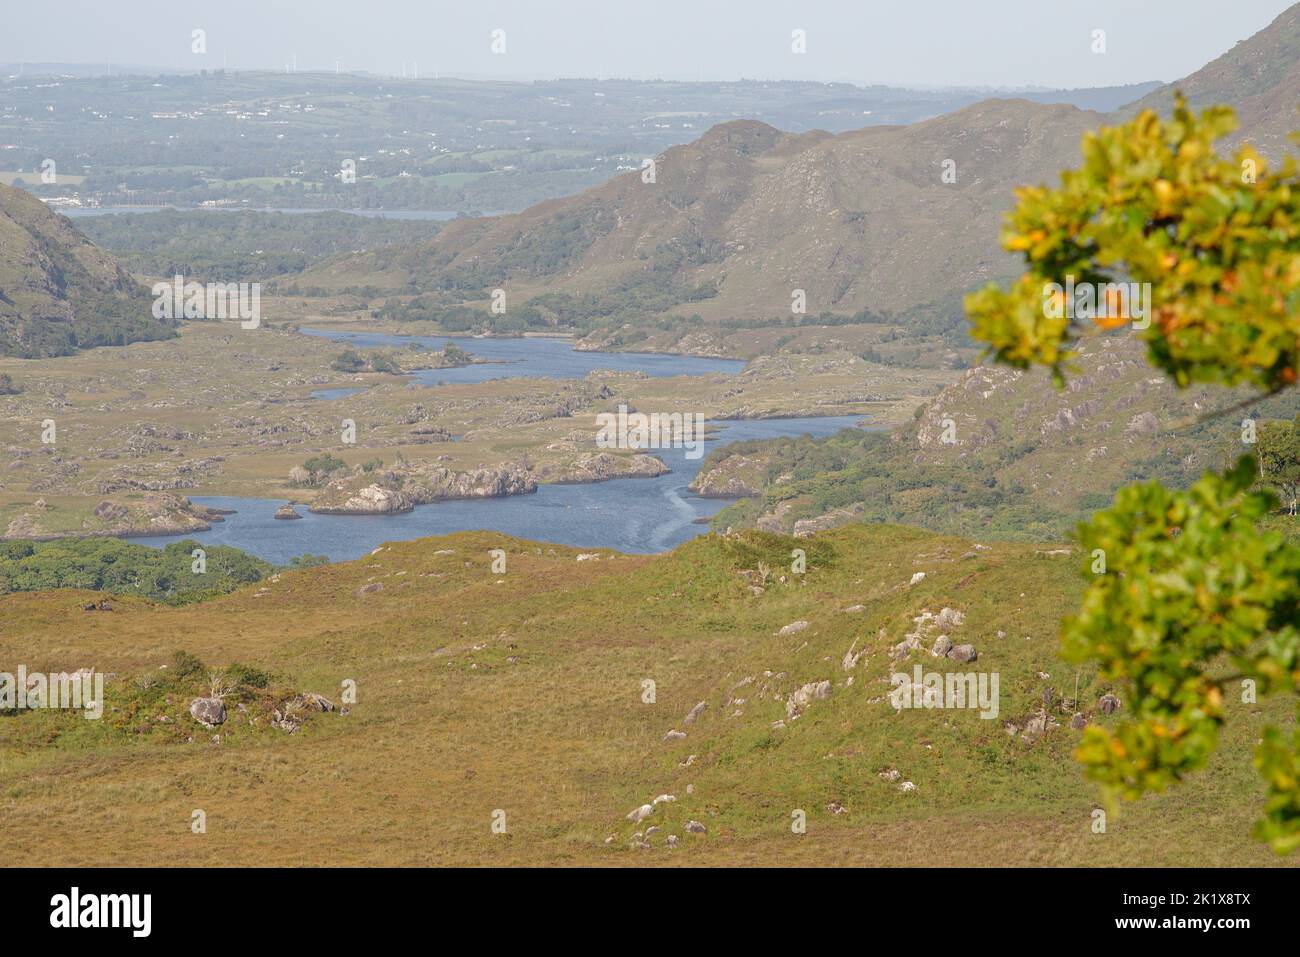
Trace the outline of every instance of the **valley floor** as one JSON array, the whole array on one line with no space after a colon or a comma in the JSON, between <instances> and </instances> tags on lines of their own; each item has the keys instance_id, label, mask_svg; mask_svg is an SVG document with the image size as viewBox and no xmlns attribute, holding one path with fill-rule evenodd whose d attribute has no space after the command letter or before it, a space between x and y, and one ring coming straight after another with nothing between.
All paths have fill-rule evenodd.
<instances>
[{"instance_id":1,"label":"valley floor","mask_svg":"<svg viewBox=\"0 0 1300 957\"><path fill-rule=\"evenodd\" d=\"M0 373L10 373L21 392L0 396L0 418L8 424L0 436L0 538L46 539L70 536L183 534L202 528L207 517L183 501L190 495L229 495L311 503L323 488L290 481L291 471L328 452L357 473L364 462L422 472L444 470L457 483L478 487L522 468L542 482L593 480L593 470L613 477L643 473L645 463L621 451L592 466L598 414L624 404L641 410L700 414L710 419L862 414L880 426L897 423L956 373L949 370L905 370L868 363L842 347L820 355L759 356L740 374L675 375L658 379L634 372L595 371L582 378L516 378L412 388L404 375L340 373L330 365L347 346L278 327L249 330L216 322L185 324L178 339L96 350L40 362L0 358ZM424 355L389 349L408 363ZM353 423L355 442L344 441L344 427ZM312 396L332 390L347 394L332 399Z\"/></svg>"}]
</instances>

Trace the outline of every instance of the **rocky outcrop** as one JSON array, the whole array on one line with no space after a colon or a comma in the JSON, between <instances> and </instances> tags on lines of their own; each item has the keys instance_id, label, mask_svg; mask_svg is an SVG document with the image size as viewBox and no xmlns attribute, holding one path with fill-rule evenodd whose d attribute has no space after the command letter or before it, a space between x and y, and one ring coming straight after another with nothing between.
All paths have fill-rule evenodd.
<instances>
[{"instance_id":1,"label":"rocky outcrop","mask_svg":"<svg viewBox=\"0 0 1300 957\"><path fill-rule=\"evenodd\" d=\"M466 471L456 471L443 467L367 473L362 471L331 482L309 508L311 512L322 514L393 514L410 511L417 505L446 500L499 497L534 492L538 481L525 469L517 464Z\"/></svg>"},{"instance_id":2,"label":"rocky outcrop","mask_svg":"<svg viewBox=\"0 0 1300 957\"><path fill-rule=\"evenodd\" d=\"M1132 417L1125 429L1125 436L1153 434L1159 430L1158 420L1154 413L1148 411L1140 413Z\"/></svg>"},{"instance_id":3,"label":"rocky outcrop","mask_svg":"<svg viewBox=\"0 0 1300 957\"><path fill-rule=\"evenodd\" d=\"M735 454L727 456L715 465L697 474L688 487L692 491L705 498L736 498L761 496L765 483L764 476L768 461L766 457Z\"/></svg>"},{"instance_id":4,"label":"rocky outcrop","mask_svg":"<svg viewBox=\"0 0 1300 957\"><path fill-rule=\"evenodd\" d=\"M300 520L302 517L289 503L279 507L274 514L273 518L277 520Z\"/></svg>"},{"instance_id":5,"label":"rocky outcrop","mask_svg":"<svg viewBox=\"0 0 1300 957\"><path fill-rule=\"evenodd\" d=\"M80 527L69 527L68 517L61 508L40 507L36 504L16 515L4 529L2 538L42 541L73 537L96 536L124 537L183 534L210 530L211 523L223 521L224 512L193 503L184 496L172 493L145 493L141 498L122 502L103 500L81 516Z\"/></svg>"},{"instance_id":6,"label":"rocky outcrop","mask_svg":"<svg viewBox=\"0 0 1300 957\"><path fill-rule=\"evenodd\" d=\"M536 470L537 481L552 484L577 484L598 482L620 478L650 478L665 474L671 471L658 457L646 454L617 454L609 452L583 453L569 464L543 465Z\"/></svg>"},{"instance_id":7,"label":"rocky outcrop","mask_svg":"<svg viewBox=\"0 0 1300 957\"><path fill-rule=\"evenodd\" d=\"M788 720L796 720L813 700L824 700L830 697L832 692L832 686L829 680L806 683L790 695L785 703Z\"/></svg>"},{"instance_id":8,"label":"rocky outcrop","mask_svg":"<svg viewBox=\"0 0 1300 957\"><path fill-rule=\"evenodd\" d=\"M320 498L310 506L310 512L324 514L394 514L412 510L415 504L409 495L402 491L373 481L363 485L357 483L355 479L336 482L327 487Z\"/></svg>"},{"instance_id":9,"label":"rocky outcrop","mask_svg":"<svg viewBox=\"0 0 1300 957\"><path fill-rule=\"evenodd\" d=\"M936 626L942 629L949 629L961 626L965 621L965 614L958 610L944 606L935 619Z\"/></svg>"},{"instance_id":10,"label":"rocky outcrop","mask_svg":"<svg viewBox=\"0 0 1300 957\"><path fill-rule=\"evenodd\" d=\"M958 662L967 663L977 660L978 656L977 652L974 646L970 644L960 644L952 647L947 653L947 657Z\"/></svg>"},{"instance_id":11,"label":"rocky outcrop","mask_svg":"<svg viewBox=\"0 0 1300 957\"><path fill-rule=\"evenodd\" d=\"M792 533L795 538L805 538L810 537L817 532L829 530L856 521L862 514L865 506L861 503L856 503L844 508L835 509L814 518L798 520L794 524Z\"/></svg>"},{"instance_id":12,"label":"rocky outcrop","mask_svg":"<svg viewBox=\"0 0 1300 957\"><path fill-rule=\"evenodd\" d=\"M463 471L455 471L442 467L408 476L404 489L416 504L445 500L500 497L535 492L538 480L524 467L514 464Z\"/></svg>"}]
</instances>

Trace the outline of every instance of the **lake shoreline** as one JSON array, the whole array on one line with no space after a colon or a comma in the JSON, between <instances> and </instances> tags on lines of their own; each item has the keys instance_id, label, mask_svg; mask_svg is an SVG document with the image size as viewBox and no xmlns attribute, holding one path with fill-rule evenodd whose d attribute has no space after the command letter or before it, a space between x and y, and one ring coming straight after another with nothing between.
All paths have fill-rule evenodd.
<instances>
[{"instance_id":1,"label":"lake shoreline","mask_svg":"<svg viewBox=\"0 0 1300 957\"><path fill-rule=\"evenodd\" d=\"M336 323L324 323L312 326L301 326L297 331L307 335L322 335L327 332L352 333L358 335L380 335L404 339L438 338L472 341L494 340L499 341L526 340L559 341L574 343L574 351L584 354L618 356L640 355L673 358L713 359L748 365L749 360L738 356L719 355L709 352L688 352L647 349L613 349L576 347L585 338L572 333L558 332L489 333L479 334L459 332L425 331L397 331L409 329L406 324L384 324L384 320L376 320L377 326L367 326L363 321L352 320Z\"/></svg>"},{"instance_id":2,"label":"lake shoreline","mask_svg":"<svg viewBox=\"0 0 1300 957\"><path fill-rule=\"evenodd\" d=\"M384 542L419 538L459 531L496 531L519 538L584 549L607 548L631 554L652 554L666 551L706 531L713 516L735 498L700 496L687 488L706 458L685 459L685 448L653 450L668 470L656 476L617 476L591 481L539 482L533 492L507 495L435 500L400 512L345 514L305 511L301 521L278 521L272 516L287 500L228 496L194 496L195 506L234 510L234 516L205 532L180 536L238 548L280 566L302 554L324 554L333 562L360 557ZM803 435L826 436L845 428L862 428L863 415L726 420L718 438L718 449L735 442ZM179 537L175 535L137 536L145 544L160 548Z\"/></svg>"}]
</instances>

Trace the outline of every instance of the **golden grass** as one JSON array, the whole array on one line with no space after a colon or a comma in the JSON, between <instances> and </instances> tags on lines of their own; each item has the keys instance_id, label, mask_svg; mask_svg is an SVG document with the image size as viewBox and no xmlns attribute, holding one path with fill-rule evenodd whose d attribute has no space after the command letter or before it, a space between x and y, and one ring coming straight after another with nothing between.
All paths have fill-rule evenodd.
<instances>
[{"instance_id":1,"label":"golden grass","mask_svg":"<svg viewBox=\"0 0 1300 957\"><path fill-rule=\"evenodd\" d=\"M1046 683L1070 695L1075 674L1055 659L1055 622L1077 593L1071 559L1004 543L973 553L966 542L901 528L849 526L808 541L706 536L661 557L603 555L578 563L575 551L478 532L396 544L355 562L283 574L260 599L257 585L195 607L171 608L123 598L112 613L80 611L88 593L15 594L0 598L1 670L95 667L116 673L107 695L110 708L125 703L131 676L156 672L180 648L215 666L240 661L273 670L288 685L339 699L340 681L355 679L359 698L348 715L317 714L295 735L243 728L234 714L216 745L175 700L170 712L194 735L128 734L61 712L31 712L0 718L0 819L48 864L710 865L715 864L1012 865L1238 865L1276 862L1247 832L1262 799L1248 756L1262 720L1283 720L1284 701L1235 714L1213 766L1175 791L1125 808L1100 835L1089 828L1098 796L1069 754L1078 735L1064 726L1033 745L1007 736L1001 722L1032 712ZM878 697L890 671L886 654L921 608L965 610L960 636L980 648L976 668L1002 675L1001 720L984 722L970 712L896 712ZM809 572L801 579L776 569L764 594L755 596L735 572L761 553L774 561L796 543L809 549ZM785 706L769 694L828 677L834 692L780 732L770 728ZM628 811L662 792L678 798L656 809L651 850L633 850ZM839 659L854 640L869 651L848 687ZM876 773L895 766L919 788L906 796ZM508 550L507 574L491 573L489 548ZM1085 708L1100 692L1092 674L1083 673ZM795 807L807 811L807 834L790 832ZM775 633L798 617L811 626L793 637ZM709 709L689 727L681 718L700 699ZM195 809L207 812L207 834L189 830ZM656 703L641 701L645 678L657 682ZM506 834L492 833L492 814L506 812ZM669 727L688 731L684 742L662 742ZM704 822L708 835L685 833L688 818ZM917 569L929 573L923 584L906 586Z\"/></svg>"}]
</instances>

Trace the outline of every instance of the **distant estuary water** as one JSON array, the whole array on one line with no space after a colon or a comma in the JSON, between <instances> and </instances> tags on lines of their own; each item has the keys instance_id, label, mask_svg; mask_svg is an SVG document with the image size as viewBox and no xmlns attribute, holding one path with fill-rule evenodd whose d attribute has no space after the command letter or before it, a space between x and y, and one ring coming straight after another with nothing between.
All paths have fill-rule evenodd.
<instances>
[{"instance_id":1,"label":"distant estuary water","mask_svg":"<svg viewBox=\"0 0 1300 957\"><path fill-rule=\"evenodd\" d=\"M707 530L707 521L731 500L699 497L687 489L704 459L687 459L685 449L653 450L672 471L659 477L618 479L592 484L541 485L535 493L496 498L431 503L402 514L369 516L317 515L298 505L302 520L277 520L272 516L285 500L193 495L195 503L236 511L208 531L185 536L209 545L230 545L279 565L307 552L341 562L361 557L382 543L471 530L492 530L522 538L587 549L607 548L635 554L665 551ZM306 334L321 336L361 347L401 347L412 341L436 350L457 339L475 355L493 363L416 373L412 378L415 389L509 377L581 378L597 368L640 372L653 376L734 374L745 366L741 361L640 353L577 352L569 341L557 339L472 339L445 336L415 337L303 329ZM831 416L780 419L711 421L708 449L739 441L808 435L825 436L861 423L863 416ZM158 548L177 540L176 536L153 536L132 540ZM350 393L350 389L320 390L312 396L326 402Z\"/></svg>"}]
</instances>

